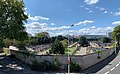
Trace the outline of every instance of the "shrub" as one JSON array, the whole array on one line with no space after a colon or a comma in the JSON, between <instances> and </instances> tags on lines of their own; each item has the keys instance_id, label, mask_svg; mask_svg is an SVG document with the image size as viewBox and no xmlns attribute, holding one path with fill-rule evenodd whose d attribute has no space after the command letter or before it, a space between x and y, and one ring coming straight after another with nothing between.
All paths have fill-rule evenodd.
<instances>
[{"instance_id":1,"label":"shrub","mask_svg":"<svg viewBox=\"0 0 120 74\"><path fill-rule=\"evenodd\" d=\"M74 72L77 72L81 70L81 68L79 64L80 63L75 63L71 62L70 65L70 70Z\"/></svg>"},{"instance_id":2,"label":"shrub","mask_svg":"<svg viewBox=\"0 0 120 74\"><path fill-rule=\"evenodd\" d=\"M35 61L32 62L32 64L31 69L34 70L47 71L54 71L59 70L60 63L56 60L52 61L54 62L50 62L46 60L45 60L39 63L35 60Z\"/></svg>"},{"instance_id":3,"label":"shrub","mask_svg":"<svg viewBox=\"0 0 120 74\"><path fill-rule=\"evenodd\" d=\"M96 51L98 54L97 58L100 59L101 57L100 56L100 52L101 54L102 50L96 50Z\"/></svg>"},{"instance_id":4,"label":"shrub","mask_svg":"<svg viewBox=\"0 0 120 74\"><path fill-rule=\"evenodd\" d=\"M56 59L51 63L51 67L50 65L52 71L55 71L60 69L60 62L56 61L58 60Z\"/></svg>"}]
</instances>

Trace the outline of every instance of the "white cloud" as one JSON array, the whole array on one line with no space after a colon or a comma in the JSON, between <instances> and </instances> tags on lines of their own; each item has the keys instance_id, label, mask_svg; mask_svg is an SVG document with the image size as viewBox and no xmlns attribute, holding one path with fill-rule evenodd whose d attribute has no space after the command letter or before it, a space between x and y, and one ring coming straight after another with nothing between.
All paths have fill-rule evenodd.
<instances>
[{"instance_id":1,"label":"white cloud","mask_svg":"<svg viewBox=\"0 0 120 74\"><path fill-rule=\"evenodd\" d=\"M37 29L41 29L47 27L49 25L47 23L43 23L35 22L31 22L33 23L27 24L24 26L28 29L34 30Z\"/></svg>"},{"instance_id":2,"label":"white cloud","mask_svg":"<svg viewBox=\"0 0 120 74\"><path fill-rule=\"evenodd\" d=\"M28 33L32 34L33 36L35 33L44 32L42 31L50 32L50 33L55 35L62 34L66 35L66 34L68 30L68 28L72 27L69 25L70 26L65 26L55 27L51 26L52 27L48 26L48 24L46 23L33 22L29 24L26 24L25 26L26 28ZM95 22L90 20L87 20L74 24L74 26L83 25L90 24L88 23L92 23ZM53 26L54 23L51 23L50 25L52 24ZM74 35L74 30L73 33ZM94 28L93 26L92 28ZM67 30L67 31L66 32L66 30ZM77 32L77 31L76 30L76 32ZM58 32L59 32L59 33L58 34ZM64 33L61 33L62 32Z\"/></svg>"},{"instance_id":3,"label":"white cloud","mask_svg":"<svg viewBox=\"0 0 120 74\"><path fill-rule=\"evenodd\" d=\"M100 11L104 11L106 9L101 7L99 9Z\"/></svg>"},{"instance_id":4,"label":"white cloud","mask_svg":"<svg viewBox=\"0 0 120 74\"><path fill-rule=\"evenodd\" d=\"M78 29L80 30L70 30L69 34L72 35L77 35L75 34L82 35L87 35L85 34L90 35L104 35L108 32L112 32L113 31L113 27L106 27L102 28L104 27L98 27L98 28L95 26L91 26L93 27ZM69 32L65 30L63 31L58 32L54 35L67 35L68 33Z\"/></svg>"},{"instance_id":5,"label":"white cloud","mask_svg":"<svg viewBox=\"0 0 120 74\"><path fill-rule=\"evenodd\" d=\"M90 9L86 7L85 10L90 10Z\"/></svg>"},{"instance_id":6,"label":"white cloud","mask_svg":"<svg viewBox=\"0 0 120 74\"><path fill-rule=\"evenodd\" d=\"M108 13L108 11L104 11L104 14Z\"/></svg>"},{"instance_id":7,"label":"white cloud","mask_svg":"<svg viewBox=\"0 0 120 74\"><path fill-rule=\"evenodd\" d=\"M120 14L120 10L119 12L115 12L115 14L113 15L119 16Z\"/></svg>"},{"instance_id":8,"label":"white cloud","mask_svg":"<svg viewBox=\"0 0 120 74\"><path fill-rule=\"evenodd\" d=\"M111 24L117 25L120 25L120 21L116 21Z\"/></svg>"},{"instance_id":9,"label":"white cloud","mask_svg":"<svg viewBox=\"0 0 120 74\"><path fill-rule=\"evenodd\" d=\"M68 28L70 28L70 26L66 26L56 27L49 27L47 23L44 23L35 22L25 25L27 29L27 32L33 35L36 33L43 32L44 31L50 33L51 36L62 35L67 35L68 33ZM77 30L70 30L69 34L70 32L70 35L76 35L77 34L82 35L87 34L92 35L101 34L102 34L102 35L107 33L105 32L111 32L113 29L113 27L107 27L101 28L103 27L97 28L96 26L92 26L88 28L84 28Z\"/></svg>"},{"instance_id":10,"label":"white cloud","mask_svg":"<svg viewBox=\"0 0 120 74\"><path fill-rule=\"evenodd\" d=\"M75 26L80 25L85 25L90 23L94 23L94 21L89 20L85 20L85 21L74 24Z\"/></svg>"},{"instance_id":11,"label":"white cloud","mask_svg":"<svg viewBox=\"0 0 120 74\"><path fill-rule=\"evenodd\" d=\"M33 21L44 20L49 20L49 18L41 16L35 16L33 17L29 15L28 18L29 16L29 20Z\"/></svg>"},{"instance_id":12,"label":"white cloud","mask_svg":"<svg viewBox=\"0 0 120 74\"><path fill-rule=\"evenodd\" d=\"M94 29L97 27L95 26L90 27L93 29Z\"/></svg>"},{"instance_id":13,"label":"white cloud","mask_svg":"<svg viewBox=\"0 0 120 74\"><path fill-rule=\"evenodd\" d=\"M105 14L109 12L105 9L107 8L100 7L98 6L94 7Z\"/></svg>"},{"instance_id":14,"label":"white cloud","mask_svg":"<svg viewBox=\"0 0 120 74\"><path fill-rule=\"evenodd\" d=\"M80 29L79 32L80 36L82 33L82 35L86 34L91 35L105 35L107 31L108 32L111 32L113 29L113 27L107 27L101 28L103 27L98 28L94 26L93 27ZM92 28L92 29L91 30L91 28Z\"/></svg>"},{"instance_id":15,"label":"white cloud","mask_svg":"<svg viewBox=\"0 0 120 74\"><path fill-rule=\"evenodd\" d=\"M56 25L54 24L56 23L51 23L52 26Z\"/></svg>"},{"instance_id":16,"label":"white cloud","mask_svg":"<svg viewBox=\"0 0 120 74\"><path fill-rule=\"evenodd\" d=\"M113 14L112 10L110 13L111 14Z\"/></svg>"},{"instance_id":17,"label":"white cloud","mask_svg":"<svg viewBox=\"0 0 120 74\"><path fill-rule=\"evenodd\" d=\"M89 13L90 13L94 12L90 10Z\"/></svg>"},{"instance_id":18,"label":"white cloud","mask_svg":"<svg viewBox=\"0 0 120 74\"><path fill-rule=\"evenodd\" d=\"M26 12L27 10L26 6L25 8L24 8Z\"/></svg>"},{"instance_id":19,"label":"white cloud","mask_svg":"<svg viewBox=\"0 0 120 74\"><path fill-rule=\"evenodd\" d=\"M95 4L100 0L84 0L85 3L89 5L94 4Z\"/></svg>"}]
</instances>

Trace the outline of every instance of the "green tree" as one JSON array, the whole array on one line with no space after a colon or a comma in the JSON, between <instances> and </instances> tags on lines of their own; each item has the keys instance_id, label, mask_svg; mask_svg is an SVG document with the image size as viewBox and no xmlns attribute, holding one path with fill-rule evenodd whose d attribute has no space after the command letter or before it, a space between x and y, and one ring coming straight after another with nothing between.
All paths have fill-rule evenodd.
<instances>
[{"instance_id":1,"label":"green tree","mask_svg":"<svg viewBox=\"0 0 120 74\"><path fill-rule=\"evenodd\" d=\"M50 53L59 54L64 54L65 52L65 50L62 44L59 40L56 40L53 44L52 42Z\"/></svg>"},{"instance_id":2,"label":"green tree","mask_svg":"<svg viewBox=\"0 0 120 74\"><path fill-rule=\"evenodd\" d=\"M119 46L120 44L120 25L119 25L115 27L113 33L112 31L112 36L115 41L116 39Z\"/></svg>"},{"instance_id":3,"label":"green tree","mask_svg":"<svg viewBox=\"0 0 120 74\"><path fill-rule=\"evenodd\" d=\"M107 37L104 37L100 40L104 43L110 43L111 41L111 39Z\"/></svg>"},{"instance_id":4,"label":"green tree","mask_svg":"<svg viewBox=\"0 0 120 74\"><path fill-rule=\"evenodd\" d=\"M49 37L49 33L45 32L40 32L42 33L37 33L35 36L35 37L40 38Z\"/></svg>"},{"instance_id":5,"label":"green tree","mask_svg":"<svg viewBox=\"0 0 120 74\"><path fill-rule=\"evenodd\" d=\"M25 13L24 4L22 0L0 0L0 37L3 39L9 38L10 39L15 39L20 40L18 39L22 32L25 32L25 27L23 26L25 22L27 22L28 15L26 14Z\"/></svg>"},{"instance_id":6,"label":"green tree","mask_svg":"<svg viewBox=\"0 0 120 74\"><path fill-rule=\"evenodd\" d=\"M37 33L35 36L37 39L39 43L40 44L44 44L52 42L51 41L51 37L50 39L49 33L45 32L40 32L42 33Z\"/></svg>"},{"instance_id":7,"label":"green tree","mask_svg":"<svg viewBox=\"0 0 120 74\"><path fill-rule=\"evenodd\" d=\"M8 47L12 45L14 46L18 46L20 42L14 39L7 39L9 38L3 40L5 47Z\"/></svg>"},{"instance_id":8,"label":"green tree","mask_svg":"<svg viewBox=\"0 0 120 74\"><path fill-rule=\"evenodd\" d=\"M81 38L80 36L79 42L81 46L88 46L88 42L86 38L87 37L82 36Z\"/></svg>"},{"instance_id":9,"label":"green tree","mask_svg":"<svg viewBox=\"0 0 120 74\"><path fill-rule=\"evenodd\" d=\"M68 40L67 39L63 39L65 40L60 41L65 49L66 47L67 49L68 44Z\"/></svg>"}]
</instances>

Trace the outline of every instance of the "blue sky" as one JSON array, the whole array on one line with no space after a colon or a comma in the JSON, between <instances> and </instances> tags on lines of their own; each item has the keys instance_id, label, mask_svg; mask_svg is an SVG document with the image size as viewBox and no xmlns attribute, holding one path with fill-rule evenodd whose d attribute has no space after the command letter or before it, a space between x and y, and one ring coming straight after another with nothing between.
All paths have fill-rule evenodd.
<instances>
[{"instance_id":1,"label":"blue sky","mask_svg":"<svg viewBox=\"0 0 120 74\"><path fill-rule=\"evenodd\" d=\"M85 34L94 35L102 34L103 36L106 32L110 32L114 30L112 29L119 24L120 24L120 0L24 0L25 5L26 9L26 11L29 15L29 17L28 21L25 26L26 26L27 32L33 35L36 33L43 32L43 31L50 32L48 33L52 36L59 35L67 35L68 33L68 29L69 27L70 29L70 33L72 35L81 35ZM72 26L71 29L70 26L72 24L74 24L73 28Z\"/></svg>"}]
</instances>

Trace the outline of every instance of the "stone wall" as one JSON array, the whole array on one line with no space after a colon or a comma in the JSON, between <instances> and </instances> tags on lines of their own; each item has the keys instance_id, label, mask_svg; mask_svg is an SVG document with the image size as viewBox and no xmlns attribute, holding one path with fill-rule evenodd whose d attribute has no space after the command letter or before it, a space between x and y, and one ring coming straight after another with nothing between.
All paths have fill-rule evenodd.
<instances>
[{"instance_id":1,"label":"stone wall","mask_svg":"<svg viewBox=\"0 0 120 74\"><path fill-rule=\"evenodd\" d=\"M113 52L114 54L114 49L108 49L103 51L99 54L100 58L99 60L98 57L98 53L94 53L86 55L71 55L70 57L72 62L77 63L79 63L82 69L85 69L93 65L94 65L110 56ZM38 62L40 62L44 60L47 60L52 62L55 58L63 65L63 69L66 69L67 67L67 55L28 55L17 50L18 51L10 49L12 55L15 55L16 58L20 59L20 60L29 64L32 64L32 61L35 60Z\"/></svg>"}]
</instances>

